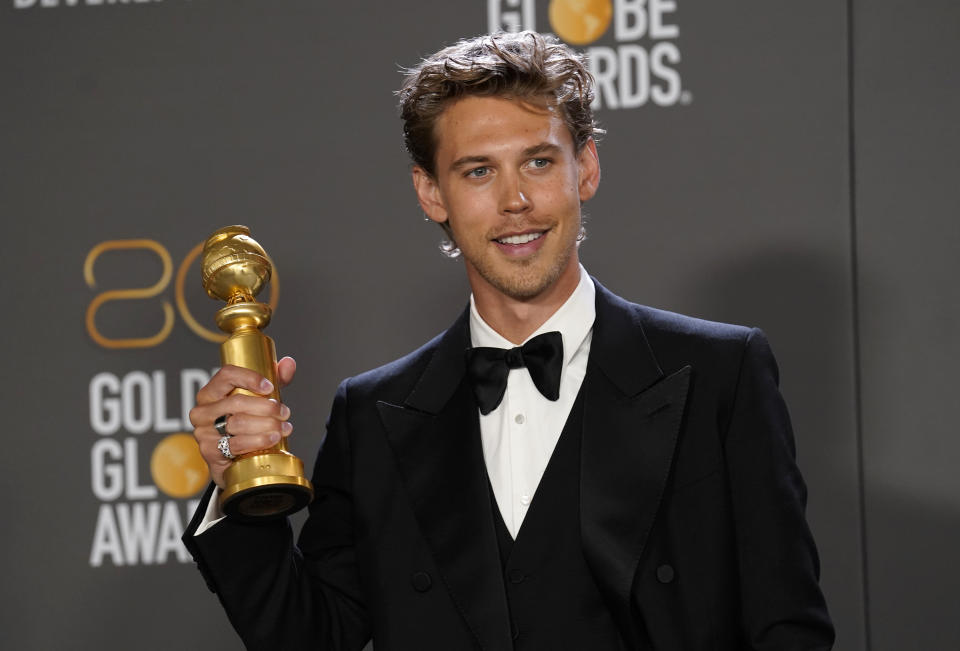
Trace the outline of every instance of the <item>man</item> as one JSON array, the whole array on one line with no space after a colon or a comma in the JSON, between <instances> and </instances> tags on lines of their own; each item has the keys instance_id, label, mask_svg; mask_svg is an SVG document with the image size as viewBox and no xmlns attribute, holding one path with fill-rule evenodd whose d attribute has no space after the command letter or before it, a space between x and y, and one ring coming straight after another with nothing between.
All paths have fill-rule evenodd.
<instances>
[{"instance_id":1,"label":"man","mask_svg":"<svg viewBox=\"0 0 960 651\"><path fill-rule=\"evenodd\" d=\"M316 497L296 547L288 523L244 524L218 518L215 491L208 493L184 539L247 646L268 649L360 649L372 635L376 649L655 649L659 650L830 649L834 634L819 587L816 550L804 519L805 488L794 460L793 441L772 355L760 331L706 322L627 303L591 280L578 262L582 204L596 193L600 177L590 77L578 56L556 41L529 32L477 38L442 50L408 73L400 97L415 190L424 212L447 231L449 248L462 254L472 293L470 306L447 332L402 359L341 384L313 475ZM228 395L236 386L263 394L262 377L227 366L202 389L190 418L217 487L227 464L214 420L225 415L233 455L262 448L289 434L289 409L265 399ZM291 380L296 365L287 357L277 365L282 383Z\"/></svg>"}]
</instances>

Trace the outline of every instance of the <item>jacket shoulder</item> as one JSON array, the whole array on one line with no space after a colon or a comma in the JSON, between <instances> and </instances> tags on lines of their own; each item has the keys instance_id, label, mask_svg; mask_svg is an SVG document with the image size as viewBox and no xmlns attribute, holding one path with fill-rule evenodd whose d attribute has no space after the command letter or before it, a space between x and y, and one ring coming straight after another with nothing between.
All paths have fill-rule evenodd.
<instances>
[{"instance_id":1,"label":"jacket shoulder","mask_svg":"<svg viewBox=\"0 0 960 651\"><path fill-rule=\"evenodd\" d=\"M721 391L721 387L729 388L736 385L745 365L763 367L775 385L779 383L779 367L763 331L759 328L707 320L645 306L636 305L637 314L648 342L664 370L678 369L688 365L694 368L701 379Z\"/></svg>"},{"instance_id":2,"label":"jacket shoulder","mask_svg":"<svg viewBox=\"0 0 960 651\"><path fill-rule=\"evenodd\" d=\"M755 328L735 324L713 321L637 304L629 304L634 310L646 333L651 337L673 338L690 342L701 340L710 344L722 346L726 344L741 345Z\"/></svg>"},{"instance_id":3,"label":"jacket shoulder","mask_svg":"<svg viewBox=\"0 0 960 651\"><path fill-rule=\"evenodd\" d=\"M641 326L648 336L709 341L718 343L744 341L753 329L745 326L708 320L631 302L611 292L597 282L598 300L607 304L610 308L630 313L634 322Z\"/></svg>"},{"instance_id":4,"label":"jacket shoulder","mask_svg":"<svg viewBox=\"0 0 960 651\"><path fill-rule=\"evenodd\" d=\"M668 372L689 365L702 370L728 368L737 368L747 347L753 338L765 342L765 337L759 329L740 325L708 320L631 302L605 291L605 298L614 309L626 311L631 315L631 319L639 328L663 370Z\"/></svg>"}]
</instances>

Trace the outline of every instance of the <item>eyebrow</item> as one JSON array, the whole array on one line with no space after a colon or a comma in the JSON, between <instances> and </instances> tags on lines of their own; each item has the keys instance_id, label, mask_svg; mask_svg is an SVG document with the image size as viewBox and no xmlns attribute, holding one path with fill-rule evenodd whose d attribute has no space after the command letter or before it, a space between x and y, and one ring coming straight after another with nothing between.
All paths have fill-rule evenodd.
<instances>
[{"instance_id":1,"label":"eyebrow","mask_svg":"<svg viewBox=\"0 0 960 651\"><path fill-rule=\"evenodd\" d=\"M526 158L532 157L544 153L555 153L559 152L561 148L557 145L552 143L545 142L528 148L523 151L523 157Z\"/></svg>"},{"instance_id":2,"label":"eyebrow","mask_svg":"<svg viewBox=\"0 0 960 651\"><path fill-rule=\"evenodd\" d=\"M561 148L557 145L552 143L545 142L526 148L521 154L522 158L528 158L545 153L554 153L559 152ZM450 167L451 170L457 170L472 164L482 164L490 162L490 157L482 155L471 155L461 157L453 162Z\"/></svg>"},{"instance_id":3,"label":"eyebrow","mask_svg":"<svg viewBox=\"0 0 960 651\"><path fill-rule=\"evenodd\" d=\"M489 157L480 155L473 155L471 156L465 156L458 159L451 164L450 169L455 170L477 163L486 163L490 161Z\"/></svg>"}]
</instances>

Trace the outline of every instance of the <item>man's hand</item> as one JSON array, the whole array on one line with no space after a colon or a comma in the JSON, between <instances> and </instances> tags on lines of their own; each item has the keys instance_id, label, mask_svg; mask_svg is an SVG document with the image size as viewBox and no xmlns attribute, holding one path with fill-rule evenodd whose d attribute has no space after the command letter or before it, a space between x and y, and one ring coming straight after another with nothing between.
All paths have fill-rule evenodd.
<instances>
[{"instance_id":1,"label":"man's hand","mask_svg":"<svg viewBox=\"0 0 960 651\"><path fill-rule=\"evenodd\" d=\"M209 468L212 479L220 489L224 488L223 472L232 462L223 456L216 446L221 436L214 427L214 421L220 416L226 416L226 430L232 437L230 441L230 451L235 456L269 447L292 432L292 425L289 421L290 411L287 406L265 397L238 394L230 395L235 388L242 388L258 394L269 394L273 388L270 382L254 371L230 365L221 368L197 394L196 405L190 412L190 420L194 427L194 434L202 456ZM291 382L296 370L296 361L290 357L284 357L277 364L277 375L281 388Z\"/></svg>"}]
</instances>

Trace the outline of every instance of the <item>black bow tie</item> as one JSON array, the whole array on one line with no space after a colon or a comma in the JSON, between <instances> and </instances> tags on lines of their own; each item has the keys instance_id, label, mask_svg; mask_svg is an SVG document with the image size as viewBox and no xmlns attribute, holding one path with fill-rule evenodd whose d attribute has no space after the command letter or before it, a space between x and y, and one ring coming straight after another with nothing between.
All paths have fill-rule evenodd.
<instances>
[{"instance_id":1,"label":"black bow tie","mask_svg":"<svg viewBox=\"0 0 960 651\"><path fill-rule=\"evenodd\" d=\"M543 396L552 401L558 400L563 357L563 346L560 332L553 331L536 336L522 346L509 349L486 347L474 347L466 351L467 372L472 384L481 414L487 415L499 405L505 392L509 370L526 366L534 384Z\"/></svg>"}]
</instances>

